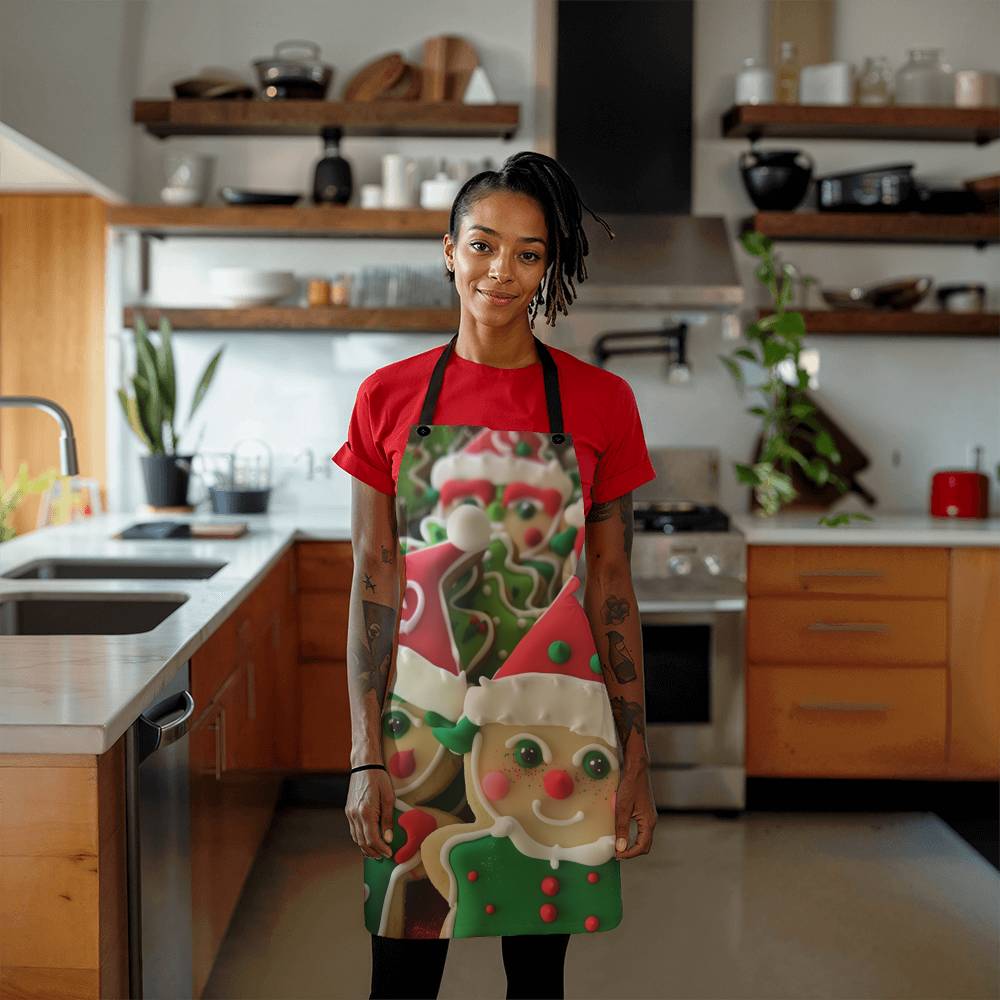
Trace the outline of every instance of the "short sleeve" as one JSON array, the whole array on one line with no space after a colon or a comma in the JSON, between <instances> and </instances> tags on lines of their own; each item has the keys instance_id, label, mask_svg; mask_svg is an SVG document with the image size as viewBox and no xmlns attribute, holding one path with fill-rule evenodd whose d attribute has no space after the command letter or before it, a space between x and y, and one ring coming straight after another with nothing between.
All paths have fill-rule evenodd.
<instances>
[{"instance_id":1,"label":"short sleeve","mask_svg":"<svg viewBox=\"0 0 1000 1000\"><path fill-rule=\"evenodd\" d=\"M396 492L389 458L374 431L369 395L369 383L366 378L359 388L349 424L347 440L332 457L332 461L351 475L381 492L393 496Z\"/></svg>"},{"instance_id":2,"label":"short sleeve","mask_svg":"<svg viewBox=\"0 0 1000 1000\"><path fill-rule=\"evenodd\" d=\"M655 478L656 474L649 457L637 404L631 386L621 378L619 393L614 401L612 412L617 416L611 425L611 439L598 460L591 495L592 501L604 503L626 494L643 484Z\"/></svg>"}]
</instances>

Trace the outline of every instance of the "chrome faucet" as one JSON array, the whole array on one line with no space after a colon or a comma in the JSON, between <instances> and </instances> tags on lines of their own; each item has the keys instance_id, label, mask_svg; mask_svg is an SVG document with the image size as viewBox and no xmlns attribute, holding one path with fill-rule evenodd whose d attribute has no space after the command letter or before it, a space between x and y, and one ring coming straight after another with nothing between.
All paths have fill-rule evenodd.
<instances>
[{"instance_id":1,"label":"chrome faucet","mask_svg":"<svg viewBox=\"0 0 1000 1000\"><path fill-rule=\"evenodd\" d=\"M79 471L75 437L71 420L68 414L60 405L49 399L37 396L0 396L0 408L36 408L48 413L55 418L61 427L60 442L60 465L62 475L77 475Z\"/></svg>"}]
</instances>

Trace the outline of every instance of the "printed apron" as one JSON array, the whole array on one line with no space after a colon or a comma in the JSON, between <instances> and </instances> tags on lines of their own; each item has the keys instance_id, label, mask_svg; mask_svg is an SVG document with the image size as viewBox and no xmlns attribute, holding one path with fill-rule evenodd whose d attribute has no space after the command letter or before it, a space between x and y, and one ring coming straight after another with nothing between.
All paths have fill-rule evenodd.
<instances>
[{"instance_id":1,"label":"printed apron","mask_svg":"<svg viewBox=\"0 0 1000 1000\"><path fill-rule=\"evenodd\" d=\"M601 665L582 603L583 504L576 452L563 424L556 365L544 344L534 338L544 376L549 432L495 430L490 427L435 425L432 418L458 334L442 350L426 390L419 423L411 429L399 472L395 505L406 574L394 671L383 706L383 755L394 789L392 858L364 859L364 921L370 933L397 938L467 937L548 933L591 933L613 929L621 920L620 874L614 854L614 807L621 757Z\"/></svg>"}]
</instances>

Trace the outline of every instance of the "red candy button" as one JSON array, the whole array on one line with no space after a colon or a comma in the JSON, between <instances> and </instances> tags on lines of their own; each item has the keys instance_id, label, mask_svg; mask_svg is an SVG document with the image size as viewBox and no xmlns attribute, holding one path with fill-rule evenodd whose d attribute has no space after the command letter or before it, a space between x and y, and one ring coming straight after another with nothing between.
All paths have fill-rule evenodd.
<instances>
[{"instance_id":1,"label":"red candy button","mask_svg":"<svg viewBox=\"0 0 1000 1000\"><path fill-rule=\"evenodd\" d=\"M539 913L541 918L545 923L550 923L556 920L558 913L556 906L551 903L547 903L540 906Z\"/></svg>"},{"instance_id":2,"label":"red candy button","mask_svg":"<svg viewBox=\"0 0 1000 1000\"><path fill-rule=\"evenodd\" d=\"M470 870L467 874L467 879L471 882L475 882L478 878L478 872L475 870Z\"/></svg>"},{"instance_id":3,"label":"red candy button","mask_svg":"<svg viewBox=\"0 0 1000 1000\"><path fill-rule=\"evenodd\" d=\"M598 930L600 925L599 917L592 915L586 918L584 922L585 929L589 932L594 932Z\"/></svg>"},{"instance_id":4,"label":"red candy button","mask_svg":"<svg viewBox=\"0 0 1000 1000\"><path fill-rule=\"evenodd\" d=\"M495 905L491 903L485 904L485 911L487 914L491 914L495 912Z\"/></svg>"},{"instance_id":5,"label":"red candy button","mask_svg":"<svg viewBox=\"0 0 1000 1000\"><path fill-rule=\"evenodd\" d=\"M553 876L548 876L543 879L541 883L541 889L544 894L548 896L555 896L559 891L560 887L558 879Z\"/></svg>"},{"instance_id":6,"label":"red candy button","mask_svg":"<svg viewBox=\"0 0 1000 1000\"><path fill-rule=\"evenodd\" d=\"M592 884L599 882L599 874L596 872L590 872L587 876L588 882Z\"/></svg>"}]
</instances>

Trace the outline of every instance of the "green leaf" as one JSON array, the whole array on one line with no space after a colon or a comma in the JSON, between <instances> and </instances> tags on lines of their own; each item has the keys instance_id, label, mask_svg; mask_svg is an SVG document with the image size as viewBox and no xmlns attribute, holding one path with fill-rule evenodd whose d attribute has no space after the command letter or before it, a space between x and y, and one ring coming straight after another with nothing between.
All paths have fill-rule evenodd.
<instances>
[{"instance_id":1,"label":"green leaf","mask_svg":"<svg viewBox=\"0 0 1000 1000\"><path fill-rule=\"evenodd\" d=\"M810 376L807 370L800 368L799 367L797 376L798 388L804 390L809 388L809 382Z\"/></svg>"},{"instance_id":2,"label":"green leaf","mask_svg":"<svg viewBox=\"0 0 1000 1000\"><path fill-rule=\"evenodd\" d=\"M762 406L755 406L747 409L747 412L759 417L764 418L770 417L770 411L766 408Z\"/></svg>"},{"instance_id":3,"label":"green leaf","mask_svg":"<svg viewBox=\"0 0 1000 1000\"><path fill-rule=\"evenodd\" d=\"M739 348L733 352L734 356L756 363L759 363L759 359L756 353L747 348Z\"/></svg>"},{"instance_id":4,"label":"green leaf","mask_svg":"<svg viewBox=\"0 0 1000 1000\"><path fill-rule=\"evenodd\" d=\"M763 362L765 367L771 368L789 356L791 353L783 342L775 339L769 339L763 344L764 354Z\"/></svg>"},{"instance_id":5,"label":"green leaf","mask_svg":"<svg viewBox=\"0 0 1000 1000\"><path fill-rule=\"evenodd\" d=\"M204 370L196 388L188 418L188 423L193 418L194 414L207 393L215 374L218 365L224 350L224 347L218 350L209 361Z\"/></svg>"},{"instance_id":6,"label":"green leaf","mask_svg":"<svg viewBox=\"0 0 1000 1000\"><path fill-rule=\"evenodd\" d=\"M791 405L790 410L792 416L800 420L804 420L815 412L815 407L811 404L807 402L796 402Z\"/></svg>"},{"instance_id":7,"label":"green leaf","mask_svg":"<svg viewBox=\"0 0 1000 1000\"><path fill-rule=\"evenodd\" d=\"M159 325L160 341L156 356L156 362L163 405L164 418L172 427L174 422L176 403L176 379L170 323L166 316L162 316Z\"/></svg>"},{"instance_id":8,"label":"green leaf","mask_svg":"<svg viewBox=\"0 0 1000 1000\"><path fill-rule=\"evenodd\" d=\"M814 482L821 486L826 484L829 478L829 468L823 460L817 458L811 461L806 469L807 473Z\"/></svg>"},{"instance_id":9,"label":"green leaf","mask_svg":"<svg viewBox=\"0 0 1000 1000\"><path fill-rule=\"evenodd\" d=\"M755 230L749 230L741 234L740 239L741 244L746 252L753 256L762 256L766 254L771 250L772 240Z\"/></svg>"},{"instance_id":10,"label":"green leaf","mask_svg":"<svg viewBox=\"0 0 1000 1000\"><path fill-rule=\"evenodd\" d=\"M805 334L806 330L803 316L801 312L793 311L788 311L777 314L775 323L773 326L774 331L785 336L801 336Z\"/></svg>"},{"instance_id":11,"label":"green leaf","mask_svg":"<svg viewBox=\"0 0 1000 1000\"><path fill-rule=\"evenodd\" d=\"M734 463L734 470L738 481L747 485L756 486L758 481L758 476L753 467L739 463Z\"/></svg>"},{"instance_id":12,"label":"green leaf","mask_svg":"<svg viewBox=\"0 0 1000 1000\"><path fill-rule=\"evenodd\" d=\"M135 398L127 394L124 389L118 388L117 393L127 424L147 449L151 447L149 440L139 416L138 406Z\"/></svg>"},{"instance_id":13,"label":"green leaf","mask_svg":"<svg viewBox=\"0 0 1000 1000\"><path fill-rule=\"evenodd\" d=\"M742 386L744 382L742 370L736 361L729 357L724 355L718 355L719 360L725 365L730 374L738 385Z\"/></svg>"},{"instance_id":14,"label":"green leaf","mask_svg":"<svg viewBox=\"0 0 1000 1000\"><path fill-rule=\"evenodd\" d=\"M822 430L816 434L814 445L815 449L819 454L829 458L834 461L839 461L839 456L835 459L832 457L837 454L835 443L833 439L827 430Z\"/></svg>"}]
</instances>

